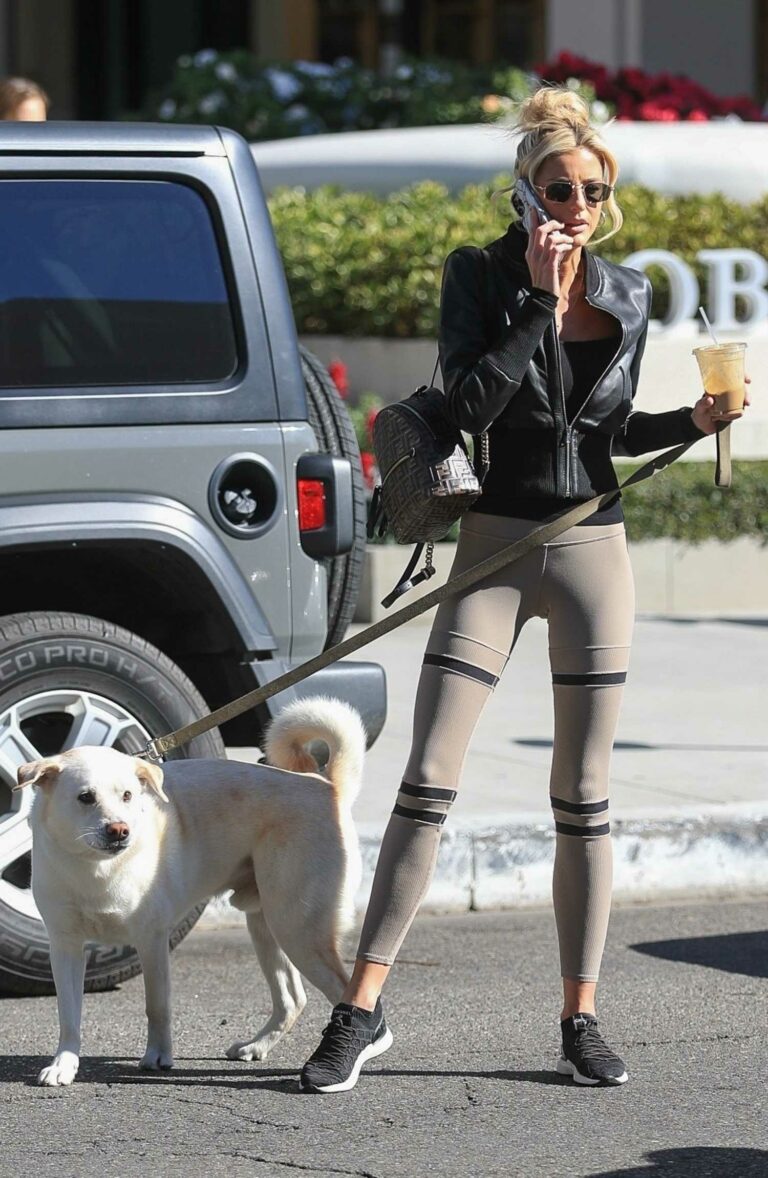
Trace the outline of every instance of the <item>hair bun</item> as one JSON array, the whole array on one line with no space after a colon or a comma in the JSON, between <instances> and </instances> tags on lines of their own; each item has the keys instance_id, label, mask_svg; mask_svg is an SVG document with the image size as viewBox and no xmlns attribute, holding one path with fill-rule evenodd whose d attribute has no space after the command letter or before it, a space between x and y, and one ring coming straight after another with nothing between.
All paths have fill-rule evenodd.
<instances>
[{"instance_id":1,"label":"hair bun","mask_svg":"<svg viewBox=\"0 0 768 1178\"><path fill-rule=\"evenodd\" d=\"M566 126L578 129L590 127L590 114L588 105L578 94L566 87L543 85L520 105L516 119L517 128L524 134L543 126Z\"/></svg>"}]
</instances>

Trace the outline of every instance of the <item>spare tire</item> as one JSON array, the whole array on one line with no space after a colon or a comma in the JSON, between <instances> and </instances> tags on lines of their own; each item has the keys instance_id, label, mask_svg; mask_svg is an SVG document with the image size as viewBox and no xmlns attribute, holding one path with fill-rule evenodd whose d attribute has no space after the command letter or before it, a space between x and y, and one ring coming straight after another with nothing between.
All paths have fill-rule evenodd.
<instances>
[{"instance_id":1,"label":"spare tire","mask_svg":"<svg viewBox=\"0 0 768 1178\"><path fill-rule=\"evenodd\" d=\"M366 503L359 447L350 417L336 387L322 362L304 347L300 346L301 365L307 397L309 417L320 451L350 460L352 469L354 536L353 546L347 554L327 559L324 563L327 571L328 597L328 623L325 649L342 640L355 611L365 555L366 533Z\"/></svg>"}]
</instances>

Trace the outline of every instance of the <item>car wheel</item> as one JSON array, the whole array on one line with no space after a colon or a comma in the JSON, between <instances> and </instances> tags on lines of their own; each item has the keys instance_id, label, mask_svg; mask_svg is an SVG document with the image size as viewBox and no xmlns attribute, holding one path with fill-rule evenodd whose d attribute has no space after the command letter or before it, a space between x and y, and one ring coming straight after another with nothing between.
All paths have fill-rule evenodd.
<instances>
[{"instance_id":1,"label":"car wheel","mask_svg":"<svg viewBox=\"0 0 768 1178\"><path fill-rule=\"evenodd\" d=\"M98 618L41 612L6 616L0 619L0 990L25 995L54 993L47 936L31 891L31 835L28 818L34 794L32 789L13 791L18 766L83 744L109 746L132 755L139 754L150 739L175 729L209 710L190 680L170 659L138 636ZM133 947L87 946L85 990L106 990L141 971L139 960ZM217 729L193 740L175 756L223 758L226 751ZM203 904L183 920L171 937L171 948L183 938L205 908Z\"/></svg>"},{"instance_id":2,"label":"car wheel","mask_svg":"<svg viewBox=\"0 0 768 1178\"><path fill-rule=\"evenodd\" d=\"M317 439L320 451L351 460L353 492L354 543L349 553L326 560L328 590L328 625L325 649L342 640L355 611L365 555L366 537L366 503L359 449L354 429L343 401L322 362L304 347L300 346L301 364L307 396L310 423Z\"/></svg>"}]
</instances>

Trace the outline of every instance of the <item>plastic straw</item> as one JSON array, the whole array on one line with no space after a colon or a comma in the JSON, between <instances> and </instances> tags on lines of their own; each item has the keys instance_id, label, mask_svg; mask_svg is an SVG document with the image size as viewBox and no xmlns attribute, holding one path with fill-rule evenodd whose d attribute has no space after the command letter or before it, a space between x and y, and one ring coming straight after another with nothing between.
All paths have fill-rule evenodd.
<instances>
[{"instance_id":1,"label":"plastic straw","mask_svg":"<svg viewBox=\"0 0 768 1178\"><path fill-rule=\"evenodd\" d=\"M719 342L715 334L709 319L703 306L699 306L698 310L710 336L715 346L719 346Z\"/></svg>"}]
</instances>

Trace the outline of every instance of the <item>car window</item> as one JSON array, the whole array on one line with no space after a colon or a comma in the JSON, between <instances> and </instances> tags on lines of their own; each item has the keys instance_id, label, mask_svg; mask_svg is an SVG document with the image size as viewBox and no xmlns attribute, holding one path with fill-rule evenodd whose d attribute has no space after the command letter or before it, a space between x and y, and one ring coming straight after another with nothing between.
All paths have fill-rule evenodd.
<instances>
[{"instance_id":1,"label":"car window","mask_svg":"<svg viewBox=\"0 0 768 1178\"><path fill-rule=\"evenodd\" d=\"M114 386L222 381L237 368L237 347L229 296L213 222L203 197L186 185L160 180L5 180L0 182L0 387Z\"/></svg>"}]
</instances>

